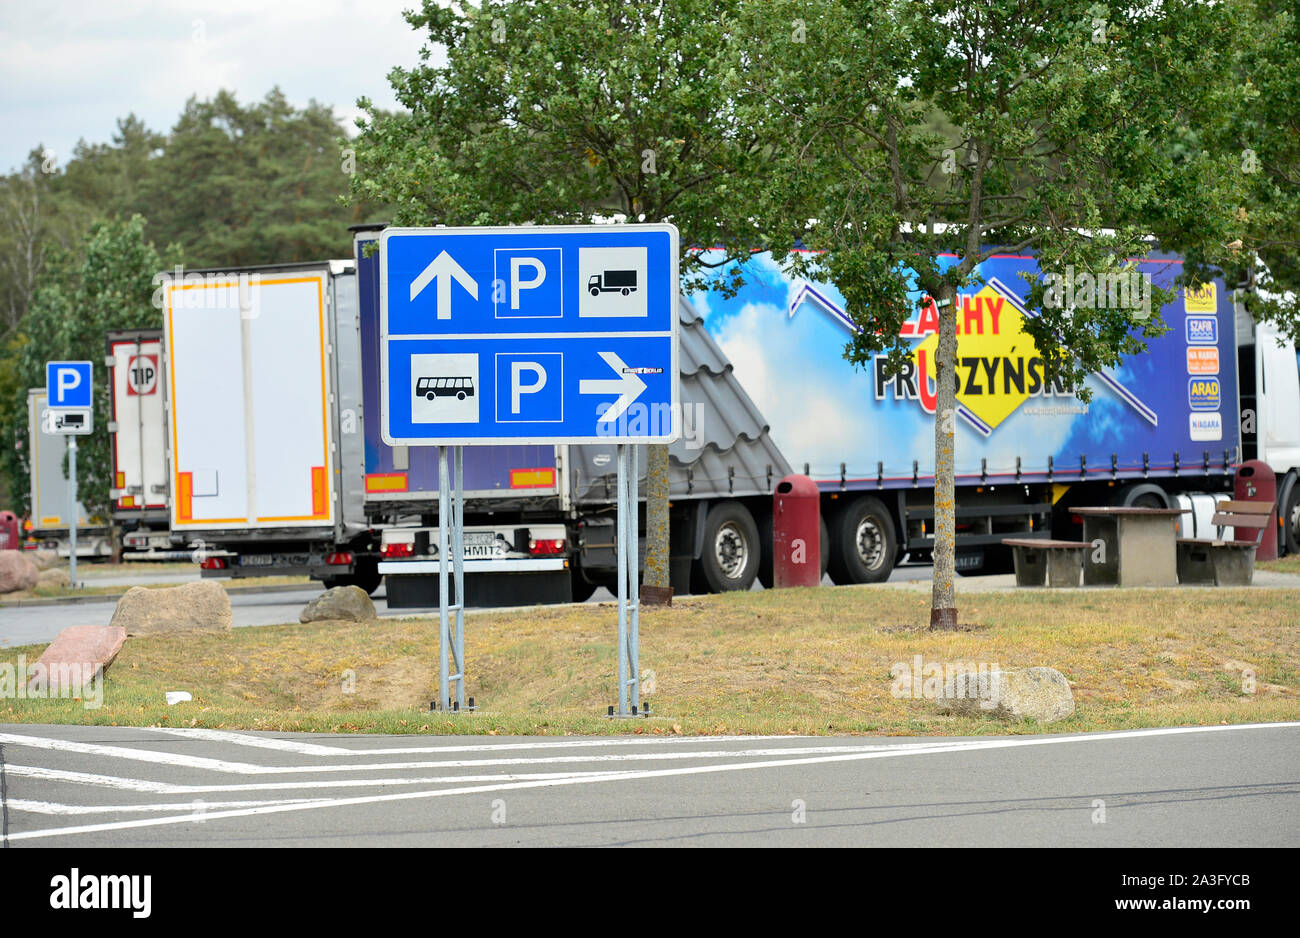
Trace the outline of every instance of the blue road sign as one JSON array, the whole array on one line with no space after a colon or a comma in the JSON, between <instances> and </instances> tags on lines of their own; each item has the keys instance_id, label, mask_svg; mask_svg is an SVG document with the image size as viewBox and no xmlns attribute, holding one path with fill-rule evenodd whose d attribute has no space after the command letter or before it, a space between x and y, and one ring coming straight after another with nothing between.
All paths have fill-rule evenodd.
<instances>
[{"instance_id":1,"label":"blue road sign","mask_svg":"<svg viewBox=\"0 0 1300 938\"><path fill-rule=\"evenodd\" d=\"M680 434L679 376L677 363L678 231L670 224L552 227L388 228L380 236L380 338L383 440L390 445L467 445L500 443L671 442Z\"/></svg>"},{"instance_id":2,"label":"blue road sign","mask_svg":"<svg viewBox=\"0 0 1300 938\"><path fill-rule=\"evenodd\" d=\"M88 361L47 362L47 406L52 409L71 408L83 409L92 407L92 363Z\"/></svg>"}]
</instances>

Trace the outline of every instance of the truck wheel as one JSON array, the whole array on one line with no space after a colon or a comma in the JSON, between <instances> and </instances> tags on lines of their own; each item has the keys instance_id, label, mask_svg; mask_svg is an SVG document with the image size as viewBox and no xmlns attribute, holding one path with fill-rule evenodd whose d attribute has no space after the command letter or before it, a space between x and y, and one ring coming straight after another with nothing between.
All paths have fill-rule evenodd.
<instances>
[{"instance_id":1,"label":"truck wheel","mask_svg":"<svg viewBox=\"0 0 1300 938\"><path fill-rule=\"evenodd\" d=\"M597 584L589 583L579 568L575 564L571 570L571 589L572 601L576 603L583 603L592 596L598 587Z\"/></svg>"},{"instance_id":2,"label":"truck wheel","mask_svg":"<svg viewBox=\"0 0 1300 938\"><path fill-rule=\"evenodd\" d=\"M383 576L377 569L378 561L371 559L361 558L356 561L354 569L353 582L369 594L373 594L382 582Z\"/></svg>"},{"instance_id":3,"label":"truck wheel","mask_svg":"<svg viewBox=\"0 0 1300 938\"><path fill-rule=\"evenodd\" d=\"M851 584L881 582L888 579L898 555L898 544L892 517L882 503L874 497L867 496L850 503L833 519L830 528L832 540L829 569L832 580L838 584Z\"/></svg>"},{"instance_id":4,"label":"truck wheel","mask_svg":"<svg viewBox=\"0 0 1300 938\"><path fill-rule=\"evenodd\" d=\"M750 589L757 575L761 550L758 528L748 510L740 502L729 500L715 505L706 516L703 554L697 562L699 574L710 592L718 592Z\"/></svg>"},{"instance_id":5,"label":"truck wheel","mask_svg":"<svg viewBox=\"0 0 1300 938\"><path fill-rule=\"evenodd\" d=\"M589 290L591 296L596 297L600 296L600 289L597 287L591 287Z\"/></svg>"},{"instance_id":6,"label":"truck wheel","mask_svg":"<svg viewBox=\"0 0 1300 938\"><path fill-rule=\"evenodd\" d=\"M1123 487L1113 499L1113 504L1122 507L1153 508L1165 509L1171 507L1172 501L1164 490L1158 485L1154 483L1138 483Z\"/></svg>"},{"instance_id":7,"label":"truck wheel","mask_svg":"<svg viewBox=\"0 0 1300 938\"><path fill-rule=\"evenodd\" d=\"M826 576L829 570L829 565L831 549L831 542L827 522L824 516L819 517L820 533L819 543L820 559L820 573L822 577Z\"/></svg>"},{"instance_id":8,"label":"truck wheel","mask_svg":"<svg viewBox=\"0 0 1300 938\"><path fill-rule=\"evenodd\" d=\"M1291 485L1284 504L1279 509L1282 522L1282 532L1284 545L1288 554L1295 554L1300 553L1300 478Z\"/></svg>"}]
</instances>

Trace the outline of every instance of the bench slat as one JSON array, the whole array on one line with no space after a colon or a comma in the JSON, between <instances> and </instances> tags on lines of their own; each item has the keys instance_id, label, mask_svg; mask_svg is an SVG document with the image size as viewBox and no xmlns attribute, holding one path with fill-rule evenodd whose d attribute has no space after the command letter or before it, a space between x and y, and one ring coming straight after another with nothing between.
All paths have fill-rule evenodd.
<instances>
[{"instance_id":1,"label":"bench slat","mask_svg":"<svg viewBox=\"0 0 1300 938\"><path fill-rule=\"evenodd\" d=\"M1050 549L1086 549L1093 546L1087 542L1074 542L1058 540L1040 539L1003 539L1001 543L1005 546Z\"/></svg>"},{"instance_id":2,"label":"bench slat","mask_svg":"<svg viewBox=\"0 0 1300 938\"><path fill-rule=\"evenodd\" d=\"M1236 515L1221 513L1216 513L1211 520L1215 526L1227 526L1257 528L1265 528L1270 526L1270 521L1267 516L1259 515Z\"/></svg>"},{"instance_id":3,"label":"bench slat","mask_svg":"<svg viewBox=\"0 0 1300 938\"><path fill-rule=\"evenodd\" d=\"M1255 501L1239 501L1227 500L1216 504L1216 510L1223 512L1233 512L1249 514L1260 514L1267 515L1271 513L1274 507L1271 502Z\"/></svg>"}]
</instances>

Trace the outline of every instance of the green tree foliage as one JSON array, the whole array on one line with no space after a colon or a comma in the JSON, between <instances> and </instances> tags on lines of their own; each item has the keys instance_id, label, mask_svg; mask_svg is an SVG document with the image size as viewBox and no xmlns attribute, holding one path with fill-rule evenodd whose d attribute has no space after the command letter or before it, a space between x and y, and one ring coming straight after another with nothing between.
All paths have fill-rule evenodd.
<instances>
[{"instance_id":1,"label":"green tree foliage","mask_svg":"<svg viewBox=\"0 0 1300 938\"><path fill-rule=\"evenodd\" d=\"M108 296L93 277L81 286L81 263L130 245L117 237L85 240L93 224L142 224L145 240L169 247L169 259L193 268L228 267L326 259L351 253L347 225L382 210L362 201L349 208L342 203L352 165L342 126L328 107L315 103L296 109L275 89L261 101L243 106L227 91L206 102L192 98L170 133L154 133L132 114L120 120L110 143L79 143L64 166L39 146L20 169L0 179L0 424L8 434L26 421L25 392L34 378L23 361L62 357L69 336L93 329L117 328L84 316L72 299L81 288ZM19 458L8 448L0 476L0 505L25 502L28 478ZM123 321L154 316L147 294L142 308L122 311ZM120 270L135 271L140 257L129 252L115 262ZM35 295L46 291L37 316ZM94 457L93 442L84 462Z\"/></svg>"},{"instance_id":2,"label":"green tree foliage","mask_svg":"<svg viewBox=\"0 0 1300 938\"><path fill-rule=\"evenodd\" d=\"M1209 100L1198 112L1204 144L1235 157L1234 171L1242 180L1246 191L1234 221L1232 243L1241 242L1229 267L1234 277L1260 289L1245 294L1246 305L1257 320L1272 322L1289 340L1300 343L1300 70L1295 62L1300 45L1300 6L1281 0L1251 0L1241 5L1243 27L1238 34L1236 55L1219 66L1230 70L1235 98L1228 107ZM1256 257L1266 265L1263 270L1257 268Z\"/></svg>"},{"instance_id":3,"label":"green tree foliage","mask_svg":"<svg viewBox=\"0 0 1300 938\"><path fill-rule=\"evenodd\" d=\"M96 384L94 433L79 439L79 495L89 514L107 517L110 505L111 468L108 395L104 390L105 333L110 330L161 327L161 313L151 304L154 277L164 263L153 246L144 239L144 219L137 215L126 221L99 222L93 225L77 252L57 252L51 257L24 322L9 350L12 355L0 371L0 380L9 406L0 428L0 437L7 445L1 448L5 473L13 484L13 495L25 513L30 507L27 503L27 389L45 386L45 364L51 360L92 360Z\"/></svg>"},{"instance_id":4,"label":"green tree foliage","mask_svg":"<svg viewBox=\"0 0 1300 938\"><path fill-rule=\"evenodd\" d=\"M358 198L395 205L395 223L465 225L540 223L590 223L596 217L675 223L681 234L683 275L699 268L694 246L723 246L732 257L742 255L757 244L749 210L770 161L782 156L737 117L725 87L728 15L738 7L738 0L672 0L651 5L619 0L557 0L547 3L455 3L450 8L425 0L420 11L407 15L410 23L430 35L424 63L389 75L403 112L382 115L364 100L353 192ZM650 524L647 563L651 584L667 586L667 458L666 448L651 454ZM446 65L433 65L435 47L446 48Z\"/></svg>"},{"instance_id":5,"label":"green tree foliage","mask_svg":"<svg viewBox=\"0 0 1300 938\"><path fill-rule=\"evenodd\" d=\"M798 0L745 4L733 84L745 126L773 123L800 157L771 179L756 213L778 258L800 241L827 254L790 253L789 265L803 275L827 277L841 289L859 329L845 355L859 365L884 352L895 367L912 355L899 327L917 311L908 293L918 288L938 303L935 529L932 625L955 627L954 556L955 295L977 284L976 267L992 253L1036 251L1043 272L1117 274L1150 250L1149 236L1202 262L1222 262L1240 192L1234 157L1199 146L1188 116L1200 109L1231 105L1232 89L1220 65L1231 58L1240 21L1237 7L1168 0L1155 7L1145 2L1094 4L1080 0L929 0L807 3ZM1026 326L1049 370L1087 399L1086 376L1144 348L1165 327L1140 309L1045 303L1045 282L1032 282ZM1152 311L1172 295L1156 290Z\"/></svg>"}]
</instances>

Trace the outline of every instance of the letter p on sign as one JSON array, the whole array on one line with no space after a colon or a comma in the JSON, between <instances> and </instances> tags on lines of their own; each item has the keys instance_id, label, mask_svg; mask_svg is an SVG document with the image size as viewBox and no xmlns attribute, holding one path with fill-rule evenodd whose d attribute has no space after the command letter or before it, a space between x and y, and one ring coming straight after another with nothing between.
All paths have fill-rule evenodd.
<instances>
[{"instance_id":1,"label":"letter p on sign","mask_svg":"<svg viewBox=\"0 0 1300 938\"><path fill-rule=\"evenodd\" d=\"M48 406L55 408L87 408L92 406L92 363L87 361L81 362L51 362L47 364L47 386Z\"/></svg>"}]
</instances>

